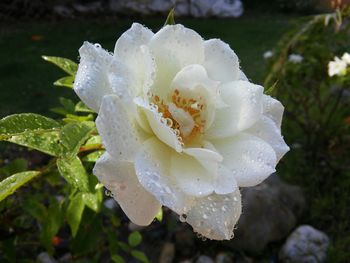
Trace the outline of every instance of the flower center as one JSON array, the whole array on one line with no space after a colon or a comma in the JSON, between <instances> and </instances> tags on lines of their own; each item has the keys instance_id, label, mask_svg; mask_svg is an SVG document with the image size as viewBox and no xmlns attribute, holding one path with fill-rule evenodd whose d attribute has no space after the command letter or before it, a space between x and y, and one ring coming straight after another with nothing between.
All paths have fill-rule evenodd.
<instances>
[{"instance_id":1,"label":"flower center","mask_svg":"<svg viewBox=\"0 0 350 263\"><path fill-rule=\"evenodd\" d=\"M202 135L204 131L205 123L206 122L203 116L203 112L205 108L202 97L196 98L198 99L185 97L178 89L175 89L173 93L168 97L167 102L161 99L156 95L152 95L152 102L158 106L158 112L162 113L163 118L166 120L167 125L173 129L178 136L179 140L183 142L183 144L187 144L193 141Z\"/></svg>"}]
</instances>

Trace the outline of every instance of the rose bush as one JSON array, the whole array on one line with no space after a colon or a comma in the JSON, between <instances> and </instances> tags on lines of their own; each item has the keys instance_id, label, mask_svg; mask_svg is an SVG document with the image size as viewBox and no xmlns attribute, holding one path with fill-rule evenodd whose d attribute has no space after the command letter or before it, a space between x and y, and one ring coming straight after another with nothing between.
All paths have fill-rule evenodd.
<instances>
[{"instance_id":1,"label":"rose bush","mask_svg":"<svg viewBox=\"0 0 350 263\"><path fill-rule=\"evenodd\" d=\"M94 173L111 192L131 221L139 225L149 225L164 204L193 226L195 231L206 237L219 240L231 238L234 227L241 213L241 203L239 187L249 187L260 183L272 173L281 157L289 150L280 133L281 120L284 108L280 102L263 93L263 87L250 83L240 69L238 57L227 44L218 39L204 40L196 32L181 25L167 25L155 34L140 24L136 23L118 39L113 54L108 53L98 44L84 43L79 51L81 59L73 88L80 98L92 109L98 113L96 124L107 152L96 163Z\"/></svg>"}]
</instances>

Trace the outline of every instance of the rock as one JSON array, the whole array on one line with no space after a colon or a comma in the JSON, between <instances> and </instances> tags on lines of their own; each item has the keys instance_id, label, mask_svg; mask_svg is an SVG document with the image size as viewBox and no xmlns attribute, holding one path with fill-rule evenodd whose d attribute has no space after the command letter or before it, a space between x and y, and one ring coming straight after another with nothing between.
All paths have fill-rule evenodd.
<instances>
[{"instance_id":1,"label":"rock","mask_svg":"<svg viewBox=\"0 0 350 263\"><path fill-rule=\"evenodd\" d=\"M60 262L58 263L69 263L73 262L73 258L71 254L69 253L64 254L62 257L59 258L61 259L57 260Z\"/></svg>"},{"instance_id":2,"label":"rock","mask_svg":"<svg viewBox=\"0 0 350 263\"><path fill-rule=\"evenodd\" d=\"M58 16L60 17L67 18L72 18L74 15L74 13L72 9L64 5L57 5L53 7L53 13Z\"/></svg>"},{"instance_id":3,"label":"rock","mask_svg":"<svg viewBox=\"0 0 350 263\"><path fill-rule=\"evenodd\" d=\"M214 16L219 17L240 17L243 13L243 6L241 1L239 0L218 0L216 1L215 1L212 7L212 12Z\"/></svg>"},{"instance_id":4,"label":"rock","mask_svg":"<svg viewBox=\"0 0 350 263\"><path fill-rule=\"evenodd\" d=\"M149 3L149 1L145 0L146 1L129 0L131 1L110 0L109 3L109 7L111 11L115 12L115 13L128 15L133 14L137 14L150 15L151 13L148 7Z\"/></svg>"},{"instance_id":5,"label":"rock","mask_svg":"<svg viewBox=\"0 0 350 263\"><path fill-rule=\"evenodd\" d=\"M195 251L195 235L194 235L192 230L186 227L182 228L180 228L175 234L175 239L176 249L177 247L178 251L181 251L181 255L190 257Z\"/></svg>"},{"instance_id":6,"label":"rock","mask_svg":"<svg viewBox=\"0 0 350 263\"><path fill-rule=\"evenodd\" d=\"M175 245L173 243L169 243L169 242L164 244L160 255L159 262L160 263L172 263L175 255Z\"/></svg>"},{"instance_id":7,"label":"rock","mask_svg":"<svg viewBox=\"0 0 350 263\"><path fill-rule=\"evenodd\" d=\"M238 255L237 260L236 258L234 262L237 263L253 263L255 262L254 259L243 255L239 256ZM274 261L270 262L273 263L273 262Z\"/></svg>"},{"instance_id":8,"label":"rock","mask_svg":"<svg viewBox=\"0 0 350 263\"><path fill-rule=\"evenodd\" d=\"M290 235L280 251L279 256L281 262L292 263L321 263L326 261L327 250L330 242L328 236L324 233L308 225L303 225L299 227Z\"/></svg>"},{"instance_id":9,"label":"rock","mask_svg":"<svg viewBox=\"0 0 350 263\"><path fill-rule=\"evenodd\" d=\"M129 222L128 227L129 230L132 231L139 231L145 229L145 226L141 226L137 225L132 222Z\"/></svg>"},{"instance_id":10,"label":"rock","mask_svg":"<svg viewBox=\"0 0 350 263\"><path fill-rule=\"evenodd\" d=\"M243 6L241 0L219 0L215 1L209 0L191 0L191 8L190 6L191 14L195 17L209 17L213 16L220 17L238 17L242 15L243 13Z\"/></svg>"},{"instance_id":11,"label":"rock","mask_svg":"<svg viewBox=\"0 0 350 263\"><path fill-rule=\"evenodd\" d=\"M175 16L188 16L190 15L196 17L209 17L213 16L218 17L237 17L242 15L243 11L243 6L241 0L217 0L215 1L209 0L143 0L109 0L109 7L111 11L123 14L139 14L148 15L161 14L166 15L175 4L176 2L176 7Z\"/></svg>"},{"instance_id":12,"label":"rock","mask_svg":"<svg viewBox=\"0 0 350 263\"><path fill-rule=\"evenodd\" d=\"M149 1L148 8L150 9L151 13L160 13L164 14L169 12L174 6L174 1L170 0L151 0L153 1Z\"/></svg>"},{"instance_id":13,"label":"rock","mask_svg":"<svg viewBox=\"0 0 350 263\"><path fill-rule=\"evenodd\" d=\"M258 186L252 187L242 188L242 205L243 209L241 217L238 222L235 232L235 236L232 240L227 242L227 245L233 249L242 250L255 254L262 252L268 243L284 239L296 225L298 217L300 217L305 207L305 200L301 188L283 182L274 174Z\"/></svg>"},{"instance_id":14,"label":"rock","mask_svg":"<svg viewBox=\"0 0 350 263\"><path fill-rule=\"evenodd\" d=\"M37 262L42 263L57 263L57 261L53 258L46 252L41 252L37 257Z\"/></svg>"},{"instance_id":15,"label":"rock","mask_svg":"<svg viewBox=\"0 0 350 263\"><path fill-rule=\"evenodd\" d=\"M103 10L101 2L97 1L96 2L86 3L85 4L73 3L73 7L78 13L85 14L91 14L102 13L103 11Z\"/></svg>"},{"instance_id":16,"label":"rock","mask_svg":"<svg viewBox=\"0 0 350 263\"><path fill-rule=\"evenodd\" d=\"M109 198L107 199L103 202L104 206L110 210L113 210L111 211L115 212L117 211L119 207L118 203L113 199L115 198Z\"/></svg>"},{"instance_id":17,"label":"rock","mask_svg":"<svg viewBox=\"0 0 350 263\"><path fill-rule=\"evenodd\" d=\"M191 11L191 15L195 17L207 17L211 15L211 9L213 2L212 0L191 0L191 4L190 9Z\"/></svg>"},{"instance_id":18,"label":"rock","mask_svg":"<svg viewBox=\"0 0 350 263\"><path fill-rule=\"evenodd\" d=\"M207 256L203 255L201 255L201 257L200 255L196 261L196 263L214 263L213 259Z\"/></svg>"},{"instance_id":19,"label":"rock","mask_svg":"<svg viewBox=\"0 0 350 263\"><path fill-rule=\"evenodd\" d=\"M150 13L155 14L160 13L164 15L167 15L171 9L175 6L175 16L186 16L190 15L190 5L188 0L149 0L148 3L149 1L148 7L150 11Z\"/></svg>"},{"instance_id":20,"label":"rock","mask_svg":"<svg viewBox=\"0 0 350 263\"><path fill-rule=\"evenodd\" d=\"M190 8L191 8L189 3L191 2L188 0L178 0L177 2L176 0L175 16L190 16L191 14Z\"/></svg>"},{"instance_id":21,"label":"rock","mask_svg":"<svg viewBox=\"0 0 350 263\"><path fill-rule=\"evenodd\" d=\"M215 263L233 263L233 260L231 256L226 253L225 253L222 252L218 254L215 259Z\"/></svg>"}]
</instances>

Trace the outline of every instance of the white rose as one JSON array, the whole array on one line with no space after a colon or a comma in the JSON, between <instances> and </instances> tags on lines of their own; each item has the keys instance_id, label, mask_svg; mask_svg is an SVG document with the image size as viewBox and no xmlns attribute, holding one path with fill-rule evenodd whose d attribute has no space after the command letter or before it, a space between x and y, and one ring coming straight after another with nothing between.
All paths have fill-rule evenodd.
<instances>
[{"instance_id":1,"label":"white rose","mask_svg":"<svg viewBox=\"0 0 350 263\"><path fill-rule=\"evenodd\" d=\"M113 56L99 46L85 42L79 51L81 59L74 87L75 91L86 104L98 113L96 124L106 150L105 154L98 160L93 172L111 192L131 221L139 225L149 225L163 205L169 207L189 223L195 231L208 238L217 240L230 239L235 225L241 213L241 199L239 187L253 186L260 183L273 172L278 161L289 149L282 137L280 131L283 108L280 102L263 94L263 87L250 83L240 70L238 57L227 44L218 39L204 40L196 32L181 25L165 26L156 34L136 23L117 40Z\"/></svg>"},{"instance_id":2,"label":"white rose","mask_svg":"<svg viewBox=\"0 0 350 263\"><path fill-rule=\"evenodd\" d=\"M328 65L328 73L330 77L337 75L338 76L343 76L346 74L347 64L344 60L342 60L335 56L334 61L330 61Z\"/></svg>"},{"instance_id":3,"label":"white rose","mask_svg":"<svg viewBox=\"0 0 350 263\"><path fill-rule=\"evenodd\" d=\"M343 61L348 65L350 65L350 54L346 52L345 52L342 57L342 61Z\"/></svg>"}]
</instances>

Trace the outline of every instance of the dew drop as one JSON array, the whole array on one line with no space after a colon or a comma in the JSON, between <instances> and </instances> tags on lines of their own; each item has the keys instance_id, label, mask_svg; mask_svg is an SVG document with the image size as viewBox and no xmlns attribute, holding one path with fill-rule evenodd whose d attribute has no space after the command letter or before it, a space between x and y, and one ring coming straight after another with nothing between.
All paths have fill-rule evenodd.
<instances>
[{"instance_id":1,"label":"dew drop","mask_svg":"<svg viewBox=\"0 0 350 263\"><path fill-rule=\"evenodd\" d=\"M185 214L181 214L179 218L180 221L184 223L185 221L186 223L187 215Z\"/></svg>"}]
</instances>

